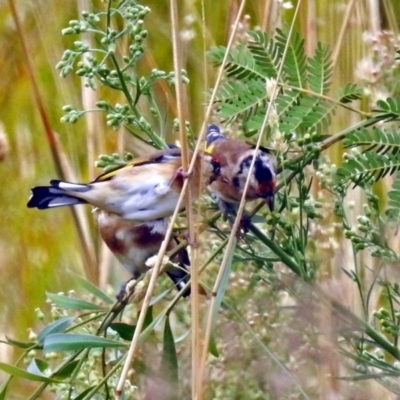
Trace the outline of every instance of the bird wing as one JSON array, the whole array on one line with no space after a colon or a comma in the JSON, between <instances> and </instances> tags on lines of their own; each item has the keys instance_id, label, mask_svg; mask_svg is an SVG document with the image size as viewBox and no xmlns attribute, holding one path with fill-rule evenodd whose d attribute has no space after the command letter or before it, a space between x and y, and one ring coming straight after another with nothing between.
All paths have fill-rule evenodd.
<instances>
[{"instance_id":1,"label":"bird wing","mask_svg":"<svg viewBox=\"0 0 400 400\"><path fill-rule=\"evenodd\" d=\"M181 150L178 148L171 149L163 150L156 151L147 156L137 158L130 162L124 165L119 166L98 176L92 183L106 181L112 179L115 175L119 173L123 170L131 170L135 167L151 164L160 164L173 161L179 160L181 157Z\"/></svg>"}]
</instances>

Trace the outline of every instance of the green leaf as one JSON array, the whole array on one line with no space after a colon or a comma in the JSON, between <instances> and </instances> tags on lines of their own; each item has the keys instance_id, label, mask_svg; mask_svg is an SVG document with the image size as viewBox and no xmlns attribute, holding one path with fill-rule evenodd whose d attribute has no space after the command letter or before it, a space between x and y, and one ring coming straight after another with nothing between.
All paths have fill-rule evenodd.
<instances>
[{"instance_id":1,"label":"green leaf","mask_svg":"<svg viewBox=\"0 0 400 400\"><path fill-rule=\"evenodd\" d=\"M96 304L87 301L69 297L67 296L50 293L47 293L47 296L53 303L62 308L81 310L104 311L105 308Z\"/></svg>"},{"instance_id":2,"label":"green leaf","mask_svg":"<svg viewBox=\"0 0 400 400\"><path fill-rule=\"evenodd\" d=\"M74 280L83 288L101 300L108 304L112 305L115 301L98 288L98 287L94 285L90 282L80 276L75 274L74 276Z\"/></svg>"},{"instance_id":3,"label":"green leaf","mask_svg":"<svg viewBox=\"0 0 400 400\"><path fill-rule=\"evenodd\" d=\"M360 146L368 146L363 152L368 152L372 150L377 153L382 154L388 154L397 155L400 151L400 139L397 131L395 130L380 129L374 126L372 129L359 129L348 134L343 141L343 144L345 148Z\"/></svg>"},{"instance_id":4,"label":"green leaf","mask_svg":"<svg viewBox=\"0 0 400 400\"><path fill-rule=\"evenodd\" d=\"M93 385L85 390L76 397L74 397L74 400L80 400L85 399L88 394L92 392L98 385Z\"/></svg>"},{"instance_id":5,"label":"green leaf","mask_svg":"<svg viewBox=\"0 0 400 400\"><path fill-rule=\"evenodd\" d=\"M361 99L364 92L364 89L359 87L355 84L351 83L347 83L344 87L340 89L339 94L338 101L344 104L350 103L352 101Z\"/></svg>"},{"instance_id":6,"label":"green leaf","mask_svg":"<svg viewBox=\"0 0 400 400\"><path fill-rule=\"evenodd\" d=\"M0 400L4 400L6 399L5 395L6 397L7 387L8 389L9 380L7 380L7 381L3 383L2 387L0 389Z\"/></svg>"},{"instance_id":7,"label":"green leaf","mask_svg":"<svg viewBox=\"0 0 400 400\"><path fill-rule=\"evenodd\" d=\"M212 312L212 326L214 326L224 296L226 289L228 286L229 278L231 273L233 256L234 256L234 250L233 250L237 243L237 239L235 239L234 246L231 251L228 258L225 269L222 276L219 287L217 289L216 300L213 309L209 312Z\"/></svg>"},{"instance_id":8,"label":"green leaf","mask_svg":"<svg viewBox=\"0 0 400 400\"><path fill-rule=\"evenodd\" d=\"M110 328L117 332L122 339L129 341L131 341L133 338L136 327L136 325L130 325L125 323L121 323L117 322L118 323L111 323Z\"/></svg>"},{"instance_id":9,"label":"green leaf","mask_svg":"<svg viewBox=\"0 0 400 400\"><path fill-rule=\"evenodd\" d=\"M31 348L36 346L36 343L30 342L22 342L11 339L7 337L6 336L7 341L0 341L0 343L3 343L11 345L18 348L25 349Z\"/></svg>"},{"instance_id":10,"label":"green leaf","mask_svg":"<svg viewBox=\"0 0 400 400\"><path fill-rule=\"evenodd\" d=\"M34 374L14 366L0 362L0 369L10 375L24 379L30 380L31 381L35 381L47 383L59 383L58 381L44 376Z\"/></svg>"},{"instance_id":11,"label":"green leaf","mask_svg":"<svg viewBox=\"0 0 400 400\"><path fill-rule=\"evenodd\" d=\"M163 340L163 351L161 365L161 376L166 376L166 380L170 383L172 387L176 387L178 380L178 362L175 344L173 335L170 324L169 315L168 315L165 320Z\"/></svg>"},{"instance_id":12,"label":"green leaf","mask_svg":"<svg viewBox=\"0 0 400 400\"><path fill-rule=\"evenodd\" d=\"M144 320L143 327L143 331L148 327L152 325L153 321L153 306L149 306L149 307L147 311L146 316Z\"/></svg>"},{"instance_id":13,"label":"green leaf","mask_svg":"<svg viewBox=\"0 0 400 400\"><path fill-rule=\"evenodd\" d=\"M388 193L388 205L390 208L386 211L386 215L392 220L399 224L400 220L400 172L397 172L397 174L392 186L391 190Z\"/></svg>"},{"instance_id":14,"label":"green leaf","mask_svg":"<svg viewBox=\"0 0 400 400\"><path fill-rule=\"evenodd\" d=\"M377 103L378 108L374 110L374 111L380 119L385 120L399 120L400 118L400 98L388 98L384 101L385 100L378 100Z\"/></svg>"},{"instance_id":15,"label":"green leaf","mask_svg":"<svg viewBox=\"0 0 400 400\"><path fill-rule=\"evenodd\" d=\"M123 347L126 345L121 342L93 335L85 334L72 334L56 333L58 334L47 335L44 341L44 351L47 353L51 352L64 351L78 351L83 349L92 348L114 348Z\"/></svg>"},{"instance_id":16,"label":"green leaf","mask_svg":"<svg viewBox=\"0 0 400 400\"><path fill-rule=\"evenodd\" d=\"M400 156L396 154L378 154L375 152L367 152L365 153L348 154L343 164L338 169L336 173L335 180L335 184L345 184L352 182L356 185L362 185L374 183L387 175L391 175L400 169Z\"/></svg>"},{"instance_id":17,"label":"green leaf","mask_svg":"<svg viewBox=\"0 0 400 400\"><path fill-rule=\"evenodd\" d=\"M284 61L284 71L286 76L285 79L289 85L298 88L306 88L307 84L306 63L307 59L306 58L304 46L304 41L298 33L294 31L290 38L284 30L276 29L275 39L282 55L283 55L285 47L288 46L286 57Z\"/></svg>"},{"instance_id":18,"label":"green leaf","mask_svg":"<svg viewBox=\"0 0 400 400\"><path fill-rule=\"evenodd\" d=\"M267 34L265 32L257 31L249 31L248 33L251 39L248 44L248 48L254 58L255 62L262 72L264 77L274 78L278 75L280 50L276 45L275 41L269 39Z\"/></svg>"},{"instance_id":19,"label":"green leaf","mask_svg":"<svg viewBox=\"0 0 400 400\"><path fill-rule=\"evenodd\" d=\"M308 59L307 69L310 88L316 93L323 95L328 93L330 87L333 70L332 66L331 53L328 47L320 42L318 42L316 50L314 55Z\"/></svg>"},{"instance_id":20,"label":"green leaf","mask_svg":"<svg viewBox=\"0 0 400 400\"><path fill-rule=\"evenodd\" d=\"M52 376L55 379L62 381L68 378L73 374L76 369L76 367L80 364L80 360L73 360L65 365L59 370L54 372Z\"/></svg>"},{"instance_id":21,"label":"green leaf","mask_svg":"<svg viewBox=\"0 0 400 400\"><path fill-rule=\"evenodd\" d=\"M49 364L45 361L41 359L35 358L33 359L32 359L27 368L27 372L40 376L48 377L49 369ZM47 374L45 373L46 371L47 369Z\"/></svg>"},{"instance_id":22,"label":"green leaf","mask_svg":"<svg viewBox=\"0 0 400 400\"><path fill-rule=\"evenodd\" d=\"M59 333L64 332L71 324L75 319L74 317L66 317L55 321L44 327L40 333L38 335L37 339L38 343L42 346L44 342L45 337L50 334Z\"/></svg>"},{"instance_id":23,"label":"green leaf","mask_svg":"<svg viewBox=\"0 0 400 400\"><path fill-rule=\"evenodd\" d=\"M219 358L219 354L215 338L214 332L211 332L209 343L209 351L214 357Z\"/></svg>"}]
</instances>

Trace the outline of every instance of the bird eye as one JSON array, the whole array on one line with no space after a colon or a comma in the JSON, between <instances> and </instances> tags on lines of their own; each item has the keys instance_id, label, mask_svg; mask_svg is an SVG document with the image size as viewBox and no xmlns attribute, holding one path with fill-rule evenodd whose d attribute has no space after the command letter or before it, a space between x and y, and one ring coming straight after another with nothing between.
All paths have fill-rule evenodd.
<instances>
[{"instance_id":1,"label":"bird eye","mask_svg":"<svg viewBox=\"0 0 400 400\"><path fill-rule=\"evenodd\" d=\"M217 160L213 159L212 158L211 163L213 170L214 175L219 175L221 170L221 165Z\"/></svg>"},{"instance_id":2,"label":"bird eye","mask_svg":"<svg viewBox=\"0 0 400 400\"><path fill-rule=\"evenodd\" d=\"M216 159L212 158L210 162L210 163L212 167L212 173L209 180L209 184L212 184L220 175L221 169L221 165Z\"/></svg>"}]
</instances>

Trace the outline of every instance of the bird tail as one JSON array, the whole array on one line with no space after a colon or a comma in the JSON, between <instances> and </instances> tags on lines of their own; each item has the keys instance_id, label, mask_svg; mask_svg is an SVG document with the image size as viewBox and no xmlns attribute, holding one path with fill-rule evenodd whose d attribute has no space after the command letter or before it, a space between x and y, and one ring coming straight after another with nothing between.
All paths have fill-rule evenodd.
<instances>
[{"instance_id":1,"label":"bird tail","mask_svg":"<svg viewBox=\"0 0 400 400\"><path fill-rule=\"evenodd\" d=\"M51 186L39 186L31 189L32 193L27 204L27 208L33 208L44 209L62 206L66 206L78 204L83 204L87 203L86 201L67 193L68 191L81 192L85 192L89 189L88 185L71 183L58 180L53 180L49 182Z\"/></svg>"},{"instance_id":2,"label":"bird tail","mask_svg":"<svg viewBox=\"0 0 400 400\"><path fill-rule=\"evenodd\" d=\"M213 124L209 124L207 128L206 143L207 148L209 146L215 141L219 139L226 139L226 137L221 133L220 129L217 125Z\"/></svg>"},{"instance_id":3,"label":"bird tail","mask_svg":"<svg viewBox=\"0 0 400 400\"><path fill-rule=\"evenodd\" d=\"M174 282L175 286L179 291L183 289L190 280L190 276L189 269L191 265L189 255L186 249L182 248L178 254L178 258L179 268L175 268L167 270L166 272L170 279ZM200 295L207 296L207 292L203 286L200 283L197 291ZM183 292L183 297L187 297L190 296L191 292L190 286ZM178 242L180 241L175 238Z\"/></svg>"},{"instance_id":4,"label":"bird tail","mask_svg":"<svg viewBox=\"0 0 400 400\"><path fill-rule=\"evenodd\" d=\"M167 275L173 282L178 291L182 290L190 278L190 273L189 275L188 269L190 266L190 259L187 250L183 248L179 252L178 256L178 260L179 268L174 268L166 271ZM183 297L188 297L191 293L190 286L183 292Z\"/></svg>"}]
</instances>

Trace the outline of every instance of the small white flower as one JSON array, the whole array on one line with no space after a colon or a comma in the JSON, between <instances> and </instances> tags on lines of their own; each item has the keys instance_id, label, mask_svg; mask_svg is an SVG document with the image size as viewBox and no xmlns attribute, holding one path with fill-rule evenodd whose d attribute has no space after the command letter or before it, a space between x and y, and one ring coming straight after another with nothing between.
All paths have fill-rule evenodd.
<instances>
[{"instance_id":1,"label":"small white flower","mask_svg":"<svg viewBox=\"0 0 400 400\"><path fill-rule=\"evenodd\" d=\"M273 78L267 78L266 81L266 89L267 95L269 99L273 100L277 97L278 91L278 90L274 88L277 86L277 80Z\"/></svg>"},{"instance_id":2,"label":"small white flower","mask_svg":"<svg viewBox=\"0 0 400 400\"><path fill-rule=\"evenodd\" d=\"M293 9L293 5L292 2L288 1L286 1L282 3L282 8L287 9Z\"/></svg>"}]
</instances>

